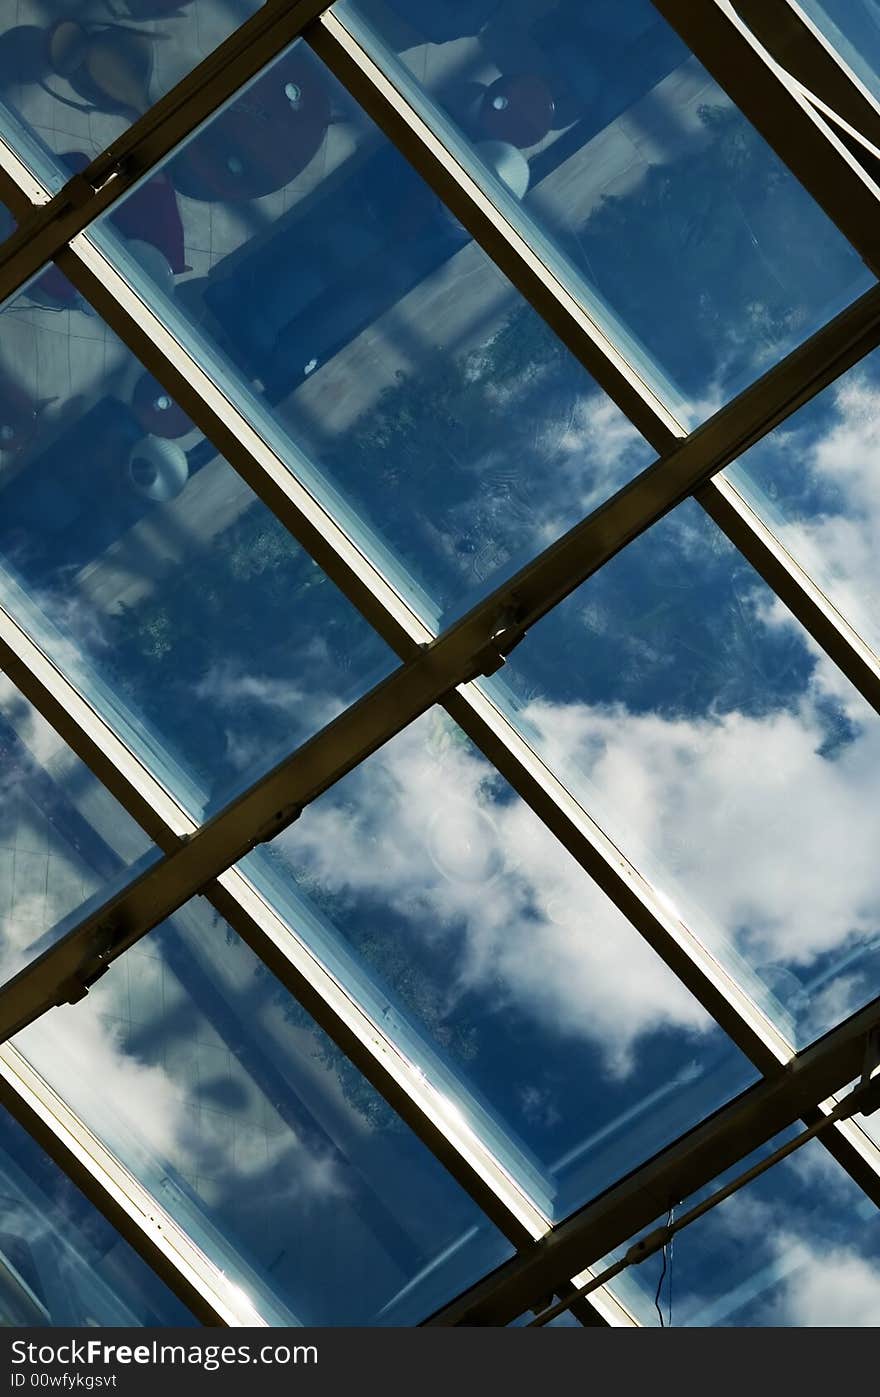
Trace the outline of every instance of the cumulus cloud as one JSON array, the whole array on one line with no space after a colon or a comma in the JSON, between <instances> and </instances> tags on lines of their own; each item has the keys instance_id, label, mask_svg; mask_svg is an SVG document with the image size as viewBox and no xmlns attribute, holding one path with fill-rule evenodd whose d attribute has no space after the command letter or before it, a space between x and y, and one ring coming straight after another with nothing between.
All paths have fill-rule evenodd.
<instances>
[{"instance_id":1,"label":"cumulus cloud","mask_svg":"<svg viewBox=\"0 0 880 1397\"><path fill-rule=\"evenodd\" d=\"M880 810L874 797L880 768L880 727L872 722L832 757L821 754L826 737L814 686L796 708L756 717L737 712L692 719L633 713L622 706L532 704L527 712L559 770L581 770L600 791L612 793L629 844L650 851L645 857L658 869L661 888L669 871L693 903L707 910L708 919L754 957L783 958L801 966L852 937L870 935L880 923L880 883L877 878L876 850L880 845Z\"/></svg>"},{"instance_id":2,"label":"cumulus cloud","mask_svg":"<svg viewBox=\"0 0 880 1397\"><path fill-rule=\"evenodd\" d=\"M839 1247L825 1248L821 1244L804 1239L781 1236L777 1242L778 1249L786 1255L793 1269L785 1288L774 1307L777 1325L810 1327L875 1327L880 1319L880 1266L859 1254L855 1248Z\"/></svg>"},{"instance_id":3,"label":"cumulus cloud","mask_svg":"<svg viewBox=\"0 0 880 1397\"><path fill-rule=\"evenodd\" d=\"M875 850L880 846L880 809L875 799L880 767L880 725L831 663L814 655L814 668L802 692L774 711L713 711L697 718L631 710L623 704L556 703L535 698L520 713L540 752L617 843L746 988L767 1001L755 974L799 1021L798 1035L813 1037L867 998L859 954L879 940L880 900ZM456 741L438 715L432 715L402 734L314 807L277 843L303 879L348 900L349 910L362 919L386 905L428 943L455 943L444 1008L448 1013L471 987L538 1018L547 1030L588 1037L603 1048L609 1072L626 1073L639 1037L666 1025L697 1032L706 1024L702 1011L598 889L472 748ZM780 606L754 606L753 621L770 629L793 624ZM829 747L828 705L847 721L846 737ZM821 964L821 984L809 980Z\"/></svg>"},{"instance_id":4,"label":"cumulus cloud","mask_svg":"<svg viewBox=\"0 0 880 1397\"><path fill-rule=\"evenodd\" d=\"M502 1007L509 1003L537 1018L550 1031L590 1038L603 1050L608 1071L619 1076L630 1069L634 1044L642 1033L670 1025L699 1033L710 1026L702 1009L522 802L510 800L502 781L473 749L454 740L438 715L430 715L394 740L339 789L314 806L275 846L310 880L354 904L360 916L370 907L389 907L430 943L462 938L450 961L445 1010L451 1012L460 996L475 987Z\"/></svg>"}]
</instances>

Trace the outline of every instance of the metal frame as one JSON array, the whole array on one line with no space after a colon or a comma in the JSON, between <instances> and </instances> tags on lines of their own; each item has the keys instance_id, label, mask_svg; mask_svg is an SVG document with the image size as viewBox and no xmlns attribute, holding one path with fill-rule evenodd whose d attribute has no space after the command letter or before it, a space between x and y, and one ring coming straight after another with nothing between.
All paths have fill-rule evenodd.
<instances>
[{"instance_id":1,"label":"metal frame","mask_svg":"<svg viewBox=\"0 0 880 1397\"><path fill-rule=\"evenodd\" d=\"M717 1176L800 1119L812 1123L821 1104L829 1111L835 1094L860 1074L868 1036L880 1022L879 998L797 1056L786 1069L764 1079L563 1222L528 1251L515 1258L426 1321L430 1325L505 1325L555 1291L561 1279L583 1264L593 1265L655 1222L670 1207L713 1181Z\"/></svg>"},{"instance_id":2,"label":"metal frame","mask_svg":"<svg viewBox=\"0 0 880 1397\"><path fill-rule=\"evenodd\" d=\"M808 1116L828 1094L802 1084L839 1076L853 1023L798 1056L686 926L682 926L473 681L495 669L526 630L613 555L692 492L878 711L878 660L837 611L718 471L880 343L880 288L870 292L689 436L601 330L336 18L313 0L268 0L260 12L53 200L7 145L0 144L0 190L23 227L0 251L0 296L11 294L51 256L405 662L396 673L204 826L197 826L8 615L0 613L0 659L13 680L164 850L164 859L0 991L0 1031L6 1036L52 1004L79 996L114 957L201 890L522 1250L510 1269L537 1296L564 1289L592 1259L596 1234L573 1226L602 1200L554 1230L477 1136L447 1116L421 1075L231 865L256 842L277 832L311 800L433 703L440 701L766 1076L748 1100L777 1102L760 1117L762 1131L780 1110ZM229 398L119 275L83 230L303 29L306 39L661 455L659 461L438 638ZM880 192L803 92L768 55L725 0L694 8L683 0L655 0L872 266L879 263L874 221ZM14 1049L3 1048L4 1098L94 1195L153 1266L187 1275L179 1284L215 1322L235 1322L204 1278L204 1258L178 1263L112 1192L112 1166L76 1157L51 1105L39 1117L12 1069ZM874 1196L880 1195L880 1153L850 1121L833 1131L832 1151ZM721 1157L711 1121L659 1156L678 1171L676 1188ZM850 76L835 59L835 101L850 120L861 113ZM728 1148L746 1153L750 1115L728 1115ZM611 1296L591 1297L611 1323L629 1320ZM551 1282L532 1257L553 1255Z\"/></svg>"}]
</instances>

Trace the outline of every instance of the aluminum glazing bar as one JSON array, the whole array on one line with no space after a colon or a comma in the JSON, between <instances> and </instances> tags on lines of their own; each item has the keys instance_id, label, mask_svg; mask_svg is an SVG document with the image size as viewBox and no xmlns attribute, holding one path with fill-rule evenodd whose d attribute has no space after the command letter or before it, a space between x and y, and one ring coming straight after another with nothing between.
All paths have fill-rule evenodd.
<instances>
[{"instance_id":1,"label":"aluminum glazing bar","mask_svg":"<svg viewBox=\"0 0 880 1397\"><path fill-rule=\"evenodd\" d=\"M17 184L28 200L16 199L17 207L9 205L21 226L0 249L0 301L10 296L75 236L135 184L302 32L331 0L267 0L260 9L82 171L69 180L53 198L18 160L25 177ZM5 171L12 151L0 148L0 171Z\"/></svg>"},{"instance_id":2,"label":"aluminum glazing bar","mask_svg":"<svg viewBox=\"0 0 880 1397\"><path fill-rule=\"evenodd\" d=\"M815 1121L817 1108L861 1073L868 1034L880 1024L880 1000L876 1000L793 1059L787 1067L757 1084L553 1230L548 1235L427 1321L431 1325L505 1325L552 1294L560 1282L585 1265L596 1266L604 1257L665 1215L670 1205L688 1197L800 1119Z\"/></svg>"},{"instance_id":3,"label":"aluminum glazing bar","mask_svg":"<svg viewBox=\"0 0 880 1397\"><path fill-rule=\"evenodd\" d=\"M835 131L820 115L736 11L730 0L651 0L654 5L846 237L876 274L880 268L880 189L853 156ZM780 0L760 0L760 9L770 12L773 22L783 18Z\"/></svg>"},{"instance_id":4,"label":"aluminum glazing bar","mask_svg":"<svg viewBox=\"0 0 880 1397\"><path fill-rule=\"evenodd\" d=\"M110 1154L12 1046L0 1047L0 1104L10 1112L101 1213L205 1326L263 1326L265 1322L247 1299L175 1224L153 1196Z\"/></svg>"},{"instance_id":5,"label":"aluminum glazing bar","mask_svg":"<svg viewBox=\"0 0 880 1397\"><path fill-rule=\"evenodd\" d=\"M11 616L0 606L0 668L147 833L152 841L166 853L175 850L182 840L195 832L196 824L151 774Z\"/></svg>"},{"instance_id":6,"label":"aluminum glazing bar","mask_svg":"<svg viewBox=\"0 0 880 1397\"><path fill-rule=\"evenodd\" d=\"M0 134L0 199L20 223L33 213L35 207L47 203L50 197L49 193ZM4 254L12 239L0 245ZM0 288L3 284L3 273L0 269Z\"/></svg>"}]
</instances>

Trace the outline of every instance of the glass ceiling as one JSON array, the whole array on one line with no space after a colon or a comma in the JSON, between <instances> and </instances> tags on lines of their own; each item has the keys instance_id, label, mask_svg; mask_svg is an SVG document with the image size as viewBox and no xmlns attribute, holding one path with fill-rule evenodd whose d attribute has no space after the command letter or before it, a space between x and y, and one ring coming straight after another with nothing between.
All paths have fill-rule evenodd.
<instances>
[{"instance_id":1,"label":"glass ceiling","mask_svg":"<svg viewBox=\"0 0 880 1397\"><path fill-rule=\"evenodd\" d=\"M870 1031L880 1023L878 487L880 311L869 227L860 241L847 211L866 189L806 100L772 111L728 93L716 56L746 42L724 5L710 4L682 40L674 0L350 0L302 11L244 0L19 1L0 23L0 1237L0 1324L408 1325L459 1322L473 1299L485 1323L518 1323L623 1255L663 1201L680 1212L794 1136L822 1103L880 1064ZM874 1325L880 1301L880 1126L858 1115L819 1136L677 1235L672 1248L581 1300L610 1325ZM789 59L816 29L837 54L836 80L874 98L880 38L874 5L784 1L779 20ZM784 161L794 131L818 173L798 179ZM178 1242L159 1256L142 1220L149 1214ZM133 1204L124 1221L112 1202L120 1178ZM623 1189L612 1232L600 1216ZM790 79L758 45L776 84Z\"/></svg>"}]
</instances>

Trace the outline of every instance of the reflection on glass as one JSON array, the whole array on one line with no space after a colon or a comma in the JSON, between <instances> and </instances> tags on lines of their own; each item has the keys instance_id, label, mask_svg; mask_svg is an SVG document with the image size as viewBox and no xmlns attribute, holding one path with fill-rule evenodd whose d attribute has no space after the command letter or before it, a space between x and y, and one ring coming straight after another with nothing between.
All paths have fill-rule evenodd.
<instances>
[{"instance_id":1,"label":"reflection on glass","mask_svg":"<svg viewBox=\"0 0 880 1397\"><path fill-rule=\"evenodd\" d=\"M666 1258L666 1273L660 1285L662 1254L622 1273L610 1286L643 1325L673 1327L875 1327L880 1313L880 1216L875 1205L818 1141L810 1141L793 1154L676 1235ZM782 1135L674 1209L679 1214L714 1192L787 1141L794 1132ZM655 1219L654 1227L665 1223L666 1216ZM605 1260L609 1265L626 1247Z\"/></svg>"},{"instance_id":2,"label":"reflection on glass","mask_svg":"<svg viewBox=\"0 0 880 1397\"><path fill-rule=\"evenodd\" d=\"M2 673L0 677L0 985L58 940L89 912L160 855L143 832Z\"/></svg>"},{"instance_id":3,"label":"reflection on glass","mask_svg":"<svg viewBox=\"0 0 880 1397\"><path fill-rule=\"evenodd\" d=\"M798 0L798 4L876 98L880 99L880 7L875 0Z\"/></svg>"},{"instance_id":4,"label":"reflection on glass","mask_svg":"<svg viewBox=\"0 0 880 1397\"><path fill-rule=\"evenodd\" d=\"M124 235L131 199L149 202L145 185L102 221L94 237L144 296L207 364L275 448L428 620L460 613L652 460L652 451L306 46L296 44L164 166L158 177L174 198L182 226L184 274L168 258L140 256Z\"/></svg>"},{"instance_id":5,"label":"reflection on glass","mask_svg":"<svg viewBox=\"0 0 880 1397\"><path fill-rule=\"evenodd\" d=\"M880 352L873 352L728 468L726 475L870 646L880 654L880 561L876 552L880 533Z\"/></svg>"},{"instance_id":6,"label":"reflection on glass","mask_svg":"<svg viewBox=\"0 0 880 1397\"><path fill-rule=\"evenodd\" d=\"M793 1041L805 1044L880 991L880 818L875 792L880 768L880 721L697 506L688 502L630 546L531 632L490 689L572 791Z\"/></svg>"},{"instance_id":7,"label":"reflection on glass","mask_svg":"<svg viewBox=\"0 0 880 1397\"><path fill-rule=\"evenodd\" d=\"M0 600L195 816L212 809L329 721L393 667L395 657L153 379L88 308L56 267L40 274L0 315Z\"/></svg>"},{"instance_id":8,"label":"reflection on glass","mask_svg":"<svg viewBox=\"0 0 880 1397\"><path fill-rule=\"evenodd\" d=\"M700 419L751 381L870 285L873 278L841 236L647 0L344 0L333 8L475 174L509 219L517 223L657 392L681 415Z\"/></svg>"},{"instance_id":9,"label":"reflection on glass","mask_svg":"<svg viewBox=\"0 0 880 1397\"><path fill-rule=\"evenodd\" d=\"M50 1012L15 1039L22 1053L251 1301L270 1324L414 1324L511 1255L511 1247L342 1054L225 924L194 902L122 957L80 1005Z\"/></svg>"},{"instance_id":10,"label":"reflection on glass","mask_svg":"<svg viewBox=\"0 0 880 1397\"><path fill-rule=\"evenodd\" d=\"M436 709L399 736L309 808L293 828L244 861L243 870L445 1097L451 1098L526 1190L554 1217L563 1216L721 1105L752 1079L752 1069L579 866L446 717Z\"/></svg>"},{"instance_id":11,"label":"reflection on glass","mask_svg":"<svg viewBox=\"0 0 880 1397\"><path fill-rule=\"evenodd\" d=\"M10 1115L4 1109L0 1123L0 1327L60 1326L74 1328L88 1327L187 1326L196 1323L186 1309Z\"/></svg>"},{"instance_id":12,"label":"reflection on glass","mask_svg":"<svg viewBox=\"0 0 880 1397\"><path fill-rule=\"evenodd\" d=\"M59 173L63 173L64 157L73 149L85 151L90 158L105 148L259 8L260 0L114 0L110 5L101 0L17 0L0 15L0 100L11 112L15 128L3 122L1 133L27 161L31 151L20 142L18 126L24 127L25 141L41 143L59 158Z\"/></svg>"}]
</instances>

